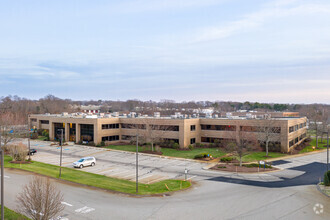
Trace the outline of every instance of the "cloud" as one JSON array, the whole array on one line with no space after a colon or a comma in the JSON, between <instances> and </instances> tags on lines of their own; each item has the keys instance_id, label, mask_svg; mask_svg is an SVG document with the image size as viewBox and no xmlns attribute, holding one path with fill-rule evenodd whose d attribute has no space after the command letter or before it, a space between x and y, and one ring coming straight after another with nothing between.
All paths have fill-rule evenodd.
<instances>
[{"instance_id":1,"label":"cloud","mask_svg":"<svg viewBox=\"0 0 330 220\"><path fill-rule=\"evenodd\" d=\"M319 15L320 13L329 14L330 12L330 4L309 4L297 5L294 7L284 8L281 6L286 6L290 4L279 3L278 4L274 4L273 7L265 7L259 11L245 15L242 19L230 22L224 25L220 26L208 27L197 30L188 38L191 38L190 43L197 43L216 40L227 38L235 34L247 32L257 28L263 25L269 21L277 18L293 16L302 15L304 16L314 14ZM298 1L290 1L291 4Z\"/></svg>"}]
</instances>

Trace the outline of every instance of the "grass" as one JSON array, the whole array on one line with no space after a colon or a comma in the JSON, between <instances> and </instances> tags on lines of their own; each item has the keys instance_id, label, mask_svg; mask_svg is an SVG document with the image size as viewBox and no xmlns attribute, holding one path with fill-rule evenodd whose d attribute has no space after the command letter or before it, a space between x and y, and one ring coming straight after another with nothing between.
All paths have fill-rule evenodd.
<instances>
[{"instance_id":1,"label":"grass","mask_svg":"<svg viewBox=\"0 0 330 220\"><path fill-rule=\"evenodd\" d=\"M327 148L327 144L326 139L323 139L323 143L321 142L321 138L318 139L318 149L313 150L313 146L317 147L316 146L316 138L313 138L309 145L305 147L305 148L300 151L299 152L299 153L303 153L310 152L318 150L325 149Z\"/></svg>"},{"instance_id":2,"label":"grass","mask_svg":"<svg viewBox=\"0 0 330 220\"><path fill-rule=\"evenodd\" d=\"M268 153L268 157L265 157L266 153L264 152L252 152L248 154L244 156L243 155L242 161L245 162L249 162L265 160L274 158L287 156L287 154L280 153L276 152L270 152Z\"/></svg>"},{"instance_id":3,"label":"grass","mask_svg":"<svg viewBox=\"0 0 330 220\"><path fill-rule=\"evenodd\" d=\"M217 148L201 148L189 150L179 150L167 148L161 148L161 151L163 156L167 156L183 158L190 159L194 159L194 156L201 153L207 153L213 156L214 157L219 157L225 155L225 153L221 151ZM136 152L136 146L132 145L110 145L105 148L125 151ZM143 147L139 147L139 152L143 152Z\"/></svg>"},{"instance_id":4,"label":"grass","mask_svg":"<svg viewBox=\"0 0 330 220\"><path fill-rule=\"evenodd\" d=\"M44 141L46 141L44 140L48 138L44 136L38 136L37 140Z\"/></svg>"},{"instance_id":5,"label":"grass","mask_svg":"<svg viewBox=\"0 0 330 220\"><path fill-rule=\"evenodd\" d=\"M120 179L108 177L102 175L90 173L70 168L62 167L62 174L61 179L66 180L73 182L87 185L109 190L111 190L125 193L136 194L135 187L136 183L131 181ZM156 194L165 193L171 191L175 191L187 188L191 186L191 183L187 181L175 180L166 180L150 184L139 184L139 195ZM5 167L9 168L13 168L25 170L30 171L47 176L51 177L58 178L59 174L59 166L52 165L39 162L33 161L29 164L18 164L8 163L11 161L11 157L5 155Z\"/></svg>"},{"instance_id":6,"label":"grass","mask_svg":"<svg viewBox=\"0 0 330 220\"><path fill-rule=\"evenodd\" d=\"M219 157L226 155L226 153L218 148L199 148L191 150L179 150L167 148L161 148L162 153L163 151L163 156L168 156L177 157L181 158L194 159L195 155L202 153L207 153L213 156L214 158ZM269 159L272 158L281 157L286 156L286 154L271 152L269 152L269 157L265 158L265 152L251 152L242 158L243 162L250 162ZM106 148L125 151L135 152L136 150L136 146L132 145L111 145L106 147ZM139 152L141 152L143 147L139 147Z\"/></svg>"},{"instance_id":7,"label":"grass","mask_svg":"<svg viewBox=\"0 0 330 220\"><path fill-rule=\"evenodd\" d=\"M7 220L25 220L30 219L25 216L15 212L13 210L9 209L6 207L4 207L4 219ZM1 209L0 212L1 214ZM0 206L1 208L1 204Z\"/></svg>"}]
</instances>

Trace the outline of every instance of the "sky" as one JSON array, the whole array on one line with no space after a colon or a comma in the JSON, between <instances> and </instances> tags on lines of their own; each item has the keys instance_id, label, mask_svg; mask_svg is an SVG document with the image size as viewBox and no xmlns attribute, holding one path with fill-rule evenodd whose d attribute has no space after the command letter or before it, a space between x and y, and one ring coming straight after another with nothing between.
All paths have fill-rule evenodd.
<instances>
[{"instance_id":1,"label":"sky","mask_svg":"<svg viewBox=\"0 0 330 220\"><path fill-rule=\"evenodd\" d=\"M58 0L54 1L32 0L0 0L0 96L13 95L35 99L51 94L61 98L69 98L75 100L121 100L134 99L158 101L164 99L179 101L204 100L294 103L323 103L330 104L330 0L324 0L92 0Z\"/></svg>"}]
</instances>

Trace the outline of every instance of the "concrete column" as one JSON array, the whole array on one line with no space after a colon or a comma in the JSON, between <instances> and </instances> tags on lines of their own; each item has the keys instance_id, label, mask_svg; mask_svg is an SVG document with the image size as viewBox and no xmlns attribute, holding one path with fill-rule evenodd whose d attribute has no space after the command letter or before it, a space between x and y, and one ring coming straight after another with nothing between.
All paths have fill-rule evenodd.
<instances>
[{"instance_id":1,"label":"concrete column","mask_svg":"<svg viewBox=\"0 0 330 220\"><path fill-rule=\"evenodd\" d=\"M97 136L98 131L98 127L96 126L99 124L95 123L93 125L94 135L93 140L94 138L94 143L97 144L101 141L98 140L98 134Z\"/></svg>"},{"instance_id":2,"label":"concrete column","mask_svg":"<svg viewBox=\"0 0 330 220\"><path fill-rule=\"evenodd\" d=\"M64 134L65 138L64 136L65 140L65 141L69 141L69 137L70 123L65 123L65 136Z\"/></svg>"},{"instance_id":3,"label":"concrete column","mask_svg":"<svg viewBox=\"0 0 330 220\"><path fill-rule=\"evenodd\" d=\"M54 125L50 120L49 125L49 136L50 140L54 140Z\"/></svg>"},{"instance_id":4,"label":"concrete column","mask_svg":"<svg viewBox=\"0 0 330 220\"><path fill-rule=\"evenodd\" d=\"M80 140L81 132L81 129L80 131L81 127L80 124L76 123L76 142L77 144Z\"/></svg>"}]
</instances>

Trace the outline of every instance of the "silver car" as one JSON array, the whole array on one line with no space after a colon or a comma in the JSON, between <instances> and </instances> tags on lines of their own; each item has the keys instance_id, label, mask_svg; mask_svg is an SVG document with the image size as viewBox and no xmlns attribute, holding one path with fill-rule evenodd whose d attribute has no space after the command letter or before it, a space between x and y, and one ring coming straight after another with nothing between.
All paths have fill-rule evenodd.
<instances>
[{"instance_id":1,"label":"silver car","mask_svg":"<svg viewBox=\"0 0 330 220\"><path fill-rule=\"evenodd\" d=\"M96 159L93 157L84 157L86 158L82 158L76 162L73 163L73 166L76 167L82 168L86 166L94 166L96 163Z\"/></svg>"}]
</instances>

